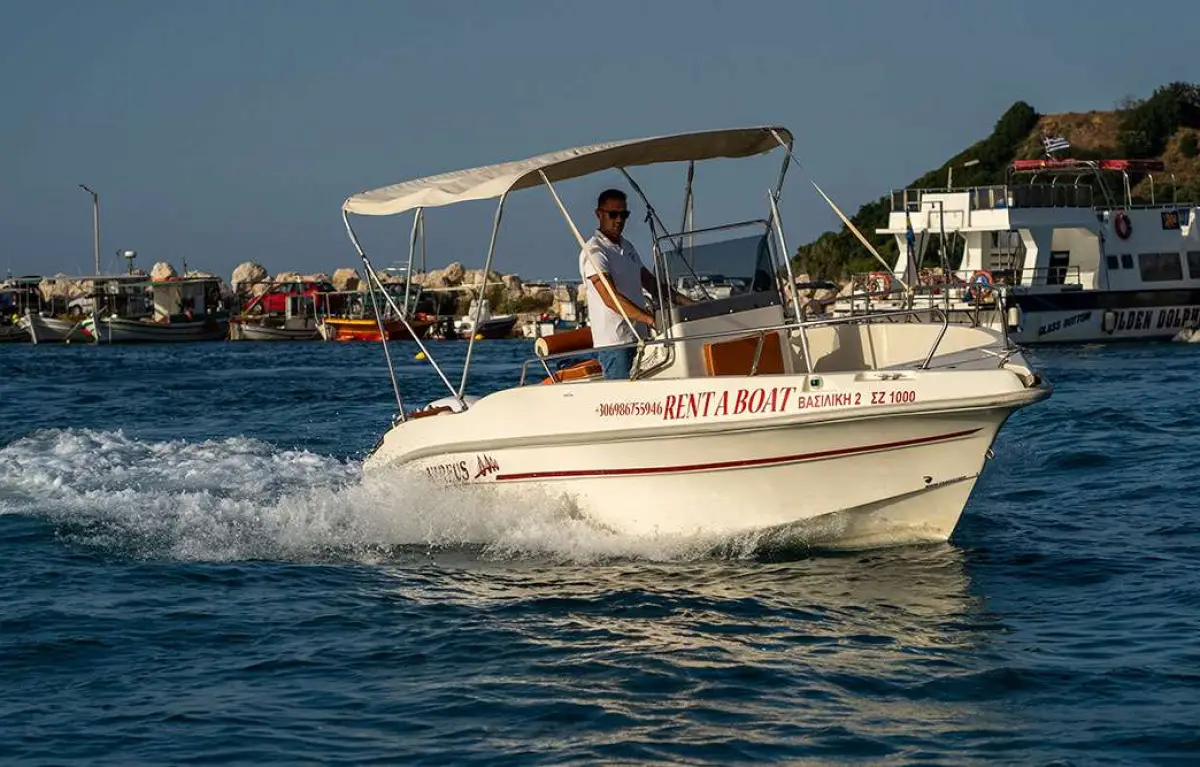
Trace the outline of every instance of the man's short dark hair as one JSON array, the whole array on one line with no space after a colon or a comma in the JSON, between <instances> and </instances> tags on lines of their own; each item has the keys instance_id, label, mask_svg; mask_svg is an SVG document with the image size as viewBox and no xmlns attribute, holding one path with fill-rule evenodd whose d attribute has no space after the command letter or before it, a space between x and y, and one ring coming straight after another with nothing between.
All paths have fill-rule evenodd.
<instances>
[{"instance_id":1,"label":"man's short dark hair","mask_svg":"<svg viewBox=\"0 0 1200 767\"><path fill-rule=\"evenodd\" d=\"M597 208L602 208L607 201L614 201L627 202L627 197L626 193L618 189L607 189L600 193L597 202Z\"/></svg>"}]
</instances>

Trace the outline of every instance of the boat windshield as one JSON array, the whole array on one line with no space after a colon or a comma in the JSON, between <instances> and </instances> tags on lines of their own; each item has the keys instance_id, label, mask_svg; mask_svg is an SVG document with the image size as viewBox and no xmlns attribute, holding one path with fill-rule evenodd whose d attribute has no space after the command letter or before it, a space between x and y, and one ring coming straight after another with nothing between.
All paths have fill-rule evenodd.
<instances>
[{"instance_id":1,"label":"boat windshield","mask_svg":"<svg viewBox=\"0 0 1200 767\"><path fill-rule=\"evenodd\" d=\"M673 289L696 302L721 300L748 293L777 292L778 288L772 258L770 231L765 231L760 234L716 241L702 242L703 234L662 237L659 241L667 272L667 278ZM706 239L714 240L711 233Z\"/></svg>"}]
</instances>

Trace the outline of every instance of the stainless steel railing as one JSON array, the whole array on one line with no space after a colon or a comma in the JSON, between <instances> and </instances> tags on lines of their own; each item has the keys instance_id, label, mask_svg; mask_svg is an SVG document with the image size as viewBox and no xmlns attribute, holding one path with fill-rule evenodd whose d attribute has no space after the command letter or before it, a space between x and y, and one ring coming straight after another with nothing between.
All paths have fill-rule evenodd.
<instances>
[{"instance_id":1,"label":"stainless steel railing","mask_svg":"<svg viewBox=\"0 0 1200 767\"><path fill-rule=\"evenodd\" d=\"M876 320L910 316L921 313L931 312L941 316L941 327L918 369L927 370L948 330L950 316L939 307L919 308L874 313L868 316L856 316L824 318L782 324L753 329L740 329L698 334L694 336L652 339L644 342L645 347L670 345L695 341L725 338L743 338L756 333L758 340L748 377L756 376L767 334L798 331L803 335L802 349L806 371L813 372L812 361L808 352L807 331L815 327L845 324L871 324ZM525 386L530 365L540 363L552 382L556 384L561 383L549 366L550 361L575 357L597 350L593 348L541 356L522 362L520 386ZM607 350L639 347L637 343L624 344L600 347Z\"/></svg>"}]
</instances>

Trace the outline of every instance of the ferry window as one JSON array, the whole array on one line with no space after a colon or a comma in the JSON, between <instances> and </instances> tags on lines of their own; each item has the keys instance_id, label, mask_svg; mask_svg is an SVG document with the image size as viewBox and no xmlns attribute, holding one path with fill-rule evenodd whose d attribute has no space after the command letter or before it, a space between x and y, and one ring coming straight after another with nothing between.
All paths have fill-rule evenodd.
<instances>
[{"instance_id":1,"label":"ferry window","mask_svg":"<svg viewBox=\"0 0 1200 767\"><path fill-rule=\"evenodd\" d=\"M1133 259L1131 254L1121 254L1121 264L1122 268L1127 269L1133 269Z\"/></svg>"},{"instance_id":2,"label":"ferry window","mask_svg":"<svg viewBox=\"0 0 1200 767\"><path fill-rule=\"evenodd\" d=\"M1060 285L1065 284L1070 260L1070 251L1053 251L1050 256L1049 267L1047 277L1047 284L1056 285Z\"/></svg>"},{"instance_id":3,"label":"ferry window","mask_svg":"<svg viewBox=\"0 0 1200 767\"><path fill-rule=\"evenodd\" d=\"M1181 261L1178 253L1141 253L1139 257L1139 266L1142 280L1148 282L1181 280L1183 279Z\"/></svg>"},{"instance_id":4,"label":"ferry window","mask_svg":"<svg viewBox=\"0 0 1200 767\"><path fill-rule=\"evenodd\" d=\"M1114 270L1118 270L1120 266L1119 258L1115 255L1107 255L1106 257L1107 267L1110 271Z\"/></svg>"},{"instance_id":5,"label":"ferry window","mask_svg":"<svg viewBox=\"0 0 1200 767\"><path fill-rule=\"evenodd\" d=\"M1187 254L1188 268L1189 274L1192 279L1200 279L1200 251L1189 251Z\"/></svg>"}]
</instances>

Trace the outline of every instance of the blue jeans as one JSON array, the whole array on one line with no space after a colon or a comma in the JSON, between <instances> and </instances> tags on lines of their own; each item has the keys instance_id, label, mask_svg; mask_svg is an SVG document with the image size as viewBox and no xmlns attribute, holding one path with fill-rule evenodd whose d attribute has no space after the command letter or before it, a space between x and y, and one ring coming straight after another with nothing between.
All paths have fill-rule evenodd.
<instances>
[{"instance_id":1,"label":"blue jeans","mask_svg":"<svg viewBox=\"0 0 1200 767\"><path fill-rule=\"evenodd\" d=\"M604 379L621 380L630 380L633 362L636 352L636 348L632 347L619 348L601 349L597 351L597 359L601 363Z\"/></svg>"}]
</instances>

